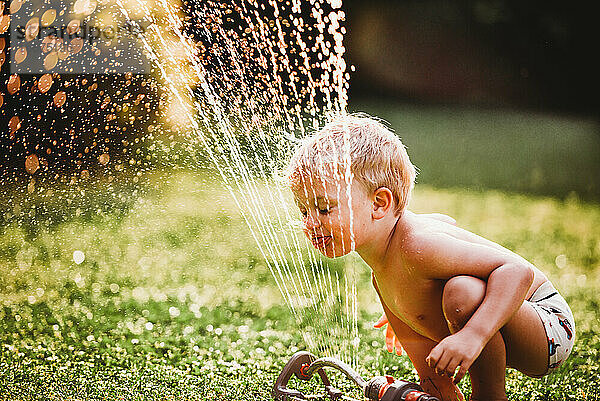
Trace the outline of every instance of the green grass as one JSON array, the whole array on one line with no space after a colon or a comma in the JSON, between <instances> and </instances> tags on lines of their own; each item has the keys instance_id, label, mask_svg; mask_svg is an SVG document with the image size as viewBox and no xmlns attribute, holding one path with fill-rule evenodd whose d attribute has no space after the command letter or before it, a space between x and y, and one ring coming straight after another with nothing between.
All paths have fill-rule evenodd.
<instances>
[{"instance_id":1,"label":"green grass","mask_svg":"<svg viewBox=\"0 0 600 401\"><path fill-rule=\"evenodd\" d=\"M213 400L269 400L271 386L285 362L297 350L307 348L297 326L283 302L267 266L234 204L220 184L195 173L175 173L151 178L158 188L128 203L127 212L107 211L75 217L62 223L25 230L15 222L6 225L0 236L0 400ZM445 212L455 217L460 225L505 245L524 256L545 271L573 307L579 335L572 356L555 374L540 380L527 378L512 370L507 374L510 400L574 400L598 398L600 383L600 309L598 268L600 264L600 207L571 197L563 201L490 191L484 192L418 186L411 207L415 212ZM413 380L417 377L406 357L394 357L383 350L383 333L370 327L381 311L370 283L368 268L352 257L345 264L356 264L359 273L360 323L361 345L358 354L361 372L367 377L384 373ZM76 249L85 252L85 261L77 266L71 257ZM460 384L468 394L467 380Z\"/></svg>"}]
</instances>

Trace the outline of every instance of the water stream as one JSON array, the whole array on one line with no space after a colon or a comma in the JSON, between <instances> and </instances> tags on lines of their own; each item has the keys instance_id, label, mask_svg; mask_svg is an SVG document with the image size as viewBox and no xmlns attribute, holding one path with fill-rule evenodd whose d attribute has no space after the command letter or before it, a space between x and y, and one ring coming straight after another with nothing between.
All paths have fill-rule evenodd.
<instances>
[{"instance_id":1,"label":"water stream","mask_svg":"<svg viewBox=\"0 0 600 401\"><path fill-rule=\"evenodd\" d=\"M159 124L180 133L193 148L205 154L240 211L273 276L284 301L294 316L309 350L321 356L335 356L355 366L358 344L358 311L355 266L348 262L343 273L332 270L327 261L312 246L299 229L299 213L290 201L290 194L280 178L286 163L300 139L312 133L331 116L346 110L349 77L344 57L344 15L341 0L193 1L182 3L169 0L118 0L97 3L92 0L78 0L72 9L66 8L67 13L79 13L79 21L90 19L103 8L116 10L111 17L138 28L137 42L152 65L152 74L166 94L166 117ZM351 203L351 181L349 143L346 138L343 155L338 155L346 167L339 179L347 185L338 185L338 195L344 190ZM32 177L40 167L37 153L30 153L26 166ZM56 65L60 66L73 50L71 45L62 55L58 49ZM22 117L10 126L11 134L17 131L26 118ZM104 165L110 160L107 152L97 158ZM55 101L64 104L64 97L56 92ZM121 59L128 54L115 53ZM83 91L85 84L77 83Z\"/></svg>"}]
</instances>

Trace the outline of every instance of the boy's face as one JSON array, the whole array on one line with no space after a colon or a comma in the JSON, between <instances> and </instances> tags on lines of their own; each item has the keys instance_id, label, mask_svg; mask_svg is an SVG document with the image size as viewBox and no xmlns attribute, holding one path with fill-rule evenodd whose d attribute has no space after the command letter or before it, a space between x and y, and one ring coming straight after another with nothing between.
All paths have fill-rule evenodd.
<instances>
[{"instance_id":1,"label":"boy's face","mask_svg":"<svg viewBox=\"0 0 600 401\"><path fill-rule=\"evenodd\" d=\"M302 215L303 231L314 246L326 256L332 258L342 256L359 247L364 240L370 218L370 207L371 203L365 189L355 181L351 188L351 205L347 190L349 185L342 179L337 179L330 175L303 174L291 186L296 203Z\"/></svg>"}]
</instances>

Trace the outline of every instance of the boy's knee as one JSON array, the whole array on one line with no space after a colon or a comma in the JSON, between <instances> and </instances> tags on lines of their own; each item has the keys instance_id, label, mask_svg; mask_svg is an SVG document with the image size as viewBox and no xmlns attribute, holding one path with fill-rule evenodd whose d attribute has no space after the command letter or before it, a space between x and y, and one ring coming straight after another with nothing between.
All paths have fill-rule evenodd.
<instances>
[{"instance_id":1,"label":"boy's knee","mask_svg":"<svg viewBox=\"0 0 600 401\"><path fill-rule=\"evenodd\" d=\"M486 285L485 281L472 276L456 276L447 281L443 291L442 300L442 306L445 317L452 329L459 330L465 325L472 315L477 309L485 297Z\"/></svg>"}]
</instances>

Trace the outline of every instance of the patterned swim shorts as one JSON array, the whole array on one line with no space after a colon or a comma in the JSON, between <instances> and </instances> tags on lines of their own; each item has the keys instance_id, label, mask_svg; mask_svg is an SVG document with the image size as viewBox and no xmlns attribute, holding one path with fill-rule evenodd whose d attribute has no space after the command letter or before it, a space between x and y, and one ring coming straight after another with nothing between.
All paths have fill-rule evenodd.
<instances>
[{"instance_id":1,"label":"patterned swim shorts","mask_svg":"<svg viewBox=\"0 0 600 401\"><path fill-rule=\"evenodd\" d=\"M528 300L532 305L540 317L544 325L548 342L548 369L544 375L548 374L556 370L562 362L566 361L572 350L575 338L575 324L572 312L566 301L557 291L550 281L546 281L536 290Z\"/></svg>"}]
</instances>

